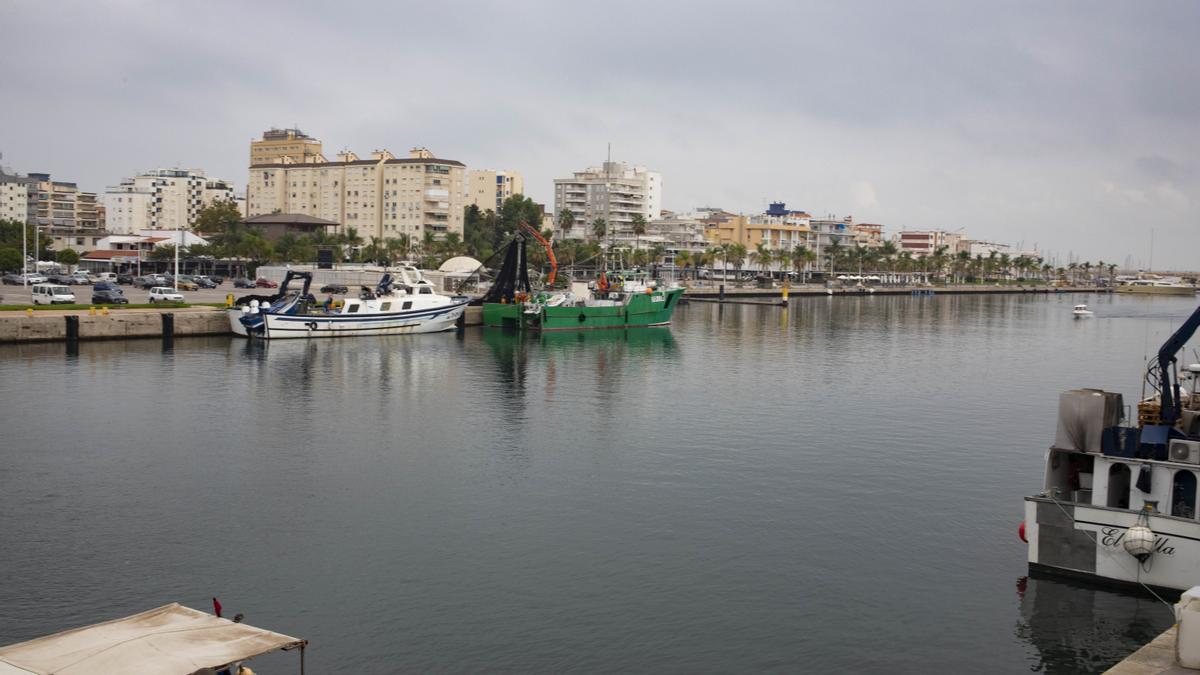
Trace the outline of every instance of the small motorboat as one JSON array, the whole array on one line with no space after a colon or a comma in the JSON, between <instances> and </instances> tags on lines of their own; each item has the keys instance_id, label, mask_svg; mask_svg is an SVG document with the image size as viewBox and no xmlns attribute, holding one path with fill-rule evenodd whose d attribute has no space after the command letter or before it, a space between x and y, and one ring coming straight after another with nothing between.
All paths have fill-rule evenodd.
<instances>
[{"instance_id":1,"label":"small motorboat","mask_svg":"<svg viewBox=\"0 0 1200 675\"><path fill-rule=\"evenodd\" d=\"M1087 304L1079 304L1074 306L1073 311L1074 318L1089 318L1094 316L1094 312L1088 309Z\"/></svg>"}]
</instances>

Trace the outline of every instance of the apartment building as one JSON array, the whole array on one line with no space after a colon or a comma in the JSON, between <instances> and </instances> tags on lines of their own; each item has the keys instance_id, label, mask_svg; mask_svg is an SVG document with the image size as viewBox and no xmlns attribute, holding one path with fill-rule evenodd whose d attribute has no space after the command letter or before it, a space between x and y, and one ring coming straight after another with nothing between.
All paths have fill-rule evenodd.
<instances>
[{"instance_id":1,"label":"apartment building","mask_svg":"<svg viewBox=\"0 0 1200 675\"><path fill-rule=\"evenodd\" d=\"M0 220L9 220L24 223L28 221L29 192L30 182L28 178L0 172Z\"/></svg>"},{"instance_id":2,"label":"apartment building","mask_svg":"<svg viewBox=\"0 0 1200 675\"><path fill-rule=\"evenodd\" d=\"M574 214L574 224L564 236L570 238L588 238L592 236L591 225L596 219L605 219L610 232L616 235L630 231L633 217L640 214L646 221L658 219L662 208L662 176L657 172L652 172L641 166L631 166L623 162L605 162L599 167L591 167L573 174L571 178L555 179L555 218L566 208Z\"/></svg>"},{"instance_id":3,"label":"apartment building","mask_svg":"<svg viewBox=\"0 0 1200 675\"><path fill-rule=\"evenodd\" d=\"M903 230L896 235L895 240L897 247L901 253L908 252L914 257L918 257L931 255L944 246L948 255L953 255L958 251L962 238L962 234L934 230L928 231L921 231Z\"/></svg>"},{"instance_id":4,"label":"apartment building","mask_svg":"<svg viewBox=\"0 0 1200 675\"><path fill-rule=\"evenodd\" d=\"M157 169L123 180L119 185L109 187L104 194L103 201L109 232L127 234L142 230L181 230L190 226L203 208L219 200L235 200L233 185L227 181L207 177L203 171L194 169Z\"/></svg>"},{"instance_id":5,"label":"apartment building","mask_svg":"<svg viewBox=\"0 0 1200 675\"><path fill-rule=\"evenodd\" d=\"M505 200L514 195L524 194L524 184L523 177L520 173L509 170L498 170L485 169L467 171L465 206L475 205L482 211L491 210L495 212L499 211Z\"/></svg>"},{"instance_id":6,"label":"apartment building","mask_svg":"<svg viewBox=\"0 0 1200 675\"><path fill-rule=\"evenodd\" d=\"M303 163L311 161L323 161L321 141L309 136L297 128L283 129L273 128L263 132L261 140L251 141L250 152L250 165L278 163L286 158L296 163Z\"/></svg>"},{"instance_id":7,"label":"apartment building","mask_svg":"<svg viewBox=\"0 0 1200 675\"><path fill-rule=\"evenodd\" d=\"M338 223L340 227L354 227L360 236L386 238L404 234L419 240L429 231L439 238L452 231L462 236L463 224L465 165L458 161L436 158L428 149L419 147L411 150L408 158L398 158L386 150L375 150L369 159L361 159L349 150L339 153L336 161L325 161L323 156L300 164L284 158L282 162L251 165L245 212L249 217L273 213L302 214Z\"/></svg>"}]
</instances>

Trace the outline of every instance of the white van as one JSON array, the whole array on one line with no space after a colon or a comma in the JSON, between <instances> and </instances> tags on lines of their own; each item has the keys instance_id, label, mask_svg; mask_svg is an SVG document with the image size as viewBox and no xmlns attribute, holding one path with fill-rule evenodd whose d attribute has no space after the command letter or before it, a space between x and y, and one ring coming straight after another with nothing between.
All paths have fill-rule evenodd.
<instances>
[{"instance_id":1,"label":"white van","mask_svg":"<svg viewBox=\"0 0 1200 675\"><path fill-rule=\"evenodd\" d=\"M110 272L101 272L91 276L93 283L105 282L116 283L117 281L117 274Z\"/></svg>"},{"instance_id":2,"label":"white van","mask_svg":"<svg viewBox=\"0 0 1200 675\"><path fill-rule=\"evenodd\" d=\"M43 304L47 305L56 304L75 304L76 298L70 287L58 284L43 283L41 284L35 284L32 288L32 298L33 304Z\"/></svg>"}]
</instances>

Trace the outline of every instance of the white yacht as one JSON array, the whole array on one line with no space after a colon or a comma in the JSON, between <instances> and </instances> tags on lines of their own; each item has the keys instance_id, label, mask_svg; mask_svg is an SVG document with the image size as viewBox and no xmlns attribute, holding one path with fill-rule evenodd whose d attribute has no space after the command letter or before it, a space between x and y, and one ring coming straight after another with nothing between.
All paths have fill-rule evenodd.
<instances>
[{"instance_id":1,"label":"white yacht","mask_svg":"<svg viewBox=\"0 0 1200 675\"><path fill-rule=\"evenodd\" d=\"M313 277L310 272L289 272L278 293L273 296L245 298L229 311L231 329L236 334L254 338L270 339L367 336L437 332L453 329L469 301L467 297L452 297L439 294L415 267L405 266L398 271L399 280L386 273L374 289L363 286L357 298L347 297L344 301L319 303L308 291ZM299 291L289 290L289 283L296 278L303 280L303 287Z\"/></svg>"},{"instance_id":2,"label":"white yacht","mask_svg":"<svg viewBox=\"0 0 1200 675\"><path fill-rule=\"evenodd\" d=\"M1150 363L1145 380L1150 394L1137 404L1137 420L1131 420L1119 393L1090 389L1071 390L1061 394L1055 440L1045 456L1045 477L1042 491L1026 498L1020 535L1027 543L1029 568L1174 590L1200 585L1200 521L1197 517L1197 484L1200 477L1200 396L1194 392L1200 383L1200 363L1186 367L1179 378L1175 358L1200 325L1200 307L1159 350Z\"/></svg>"},{"instance_id":3,"label":"white yacht","mask_svg":"<svg viewBox=\"0 0 1200 675\"><path fill-rule=\"evenodd\" d=\"M1093 316L1094 312L1090 310L1086 304L1076 304L1073 309L1073 314L1075 318L1088 318Z\"/></svg>"}]
</instances>

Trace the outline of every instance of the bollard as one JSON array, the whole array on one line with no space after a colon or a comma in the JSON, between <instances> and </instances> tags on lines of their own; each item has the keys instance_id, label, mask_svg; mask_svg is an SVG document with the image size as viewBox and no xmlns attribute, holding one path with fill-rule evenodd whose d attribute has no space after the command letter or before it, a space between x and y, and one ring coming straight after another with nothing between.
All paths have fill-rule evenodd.
<instances>
[{"instance_id":1,"label":"bollard","mask_svg":"<svg viewBox=\"0 0 1200 675\"><path fill-rule=\"evenodd\" d=\"M718 298L721 303L725 300L725 285L721 284L719 287L719 294Z\"/></svg>"},{"instance_id":2,"label":"bollard","mask_svg":"<svg viewBox=\"0 0 1200 675\"><path fill-rule=\"evenodd\" d=\"M107 316L109 315L109 311L107 307L108 306L102 306L101 309L101 315L103 316Z\"/></svg>"},{"instance_id":3,"label":"bollard","mask_svg":"<svg viewBox=\"0 0 1200 675\"><path fill-rule=\"evenodd\" d=\"M65 319L66 337L67 342L70 343L77 342L79 337L79 317L75 315L69 315L64 317Z\"/></svg>"},{"instance_id":4,"label":"bollard","mask_svg":"<svg viewBox=\"0 0 1200 675\"><path fill-rule=\"evenodd\" d=\"M88 311L88 315L91 316L96 316L97 312L96 307L94 306L90 306Z\"/></svg>"},{"instance_id":5,"label":"bollard","mask_svg":"<svg viewBox=\"0 0 1200 675\"><path fill-rule=\"evenodd\" d=\"M234 305L234 294L230 293L226 297L226 308L232 308Z\"/></svg>"},{"instance_id":6,"label":"bollard","mask_svg":"<svg viewBox=\"0 0 1200 675\"><path fill-rule=\"evenodd\" d=\"M162 337L165 339L169 339L173 338L174 332L174 313L161 313L162 327Z\"/></svg>"},{"instance_id":7,"label":"bollard","mask_svg":"<svg viewBox=\"0 0 1200 675\"><path fill-rule=\"evenodd\" d=\"M33 310L31 307L27 307L26 310L26 314L29 318L33 316Z\"/></svg>"}]
</instances>

